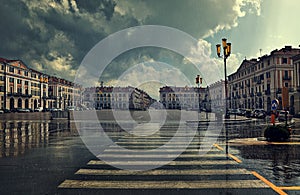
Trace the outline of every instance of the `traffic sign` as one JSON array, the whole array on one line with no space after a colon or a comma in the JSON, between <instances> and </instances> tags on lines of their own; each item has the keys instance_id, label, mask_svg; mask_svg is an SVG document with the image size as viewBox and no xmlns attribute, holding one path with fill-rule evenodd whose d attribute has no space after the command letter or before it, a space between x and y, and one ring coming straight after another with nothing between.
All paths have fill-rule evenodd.
<instances>
[{"instance_id":1,"label":"traffic sign","mask_svg":"<svg viewBox=\"0 0 300 195\"><path fill-rule=\"evenodd\" d=\"M276 110L278 106L278 102L279 103L277 99L274 99L271 103L271 108L272 110Z\"/></svg>"}]
</instances>

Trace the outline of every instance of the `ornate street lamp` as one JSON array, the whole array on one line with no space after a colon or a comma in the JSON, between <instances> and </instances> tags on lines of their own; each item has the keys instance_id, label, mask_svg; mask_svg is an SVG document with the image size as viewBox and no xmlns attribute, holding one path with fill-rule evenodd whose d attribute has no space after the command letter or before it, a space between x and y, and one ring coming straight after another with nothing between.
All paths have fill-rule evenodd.
<instances>
[{"instance_id":1,"label":"ornate street lamp","mask_svg":"<svg viewBox=\"0 0 300 195\"><path fill-rule=\"evenodd\" d=\"M228 95L228 87L227 74L226 61L229 56L230 56L231 52L231 43L227 43L227 39L223 38L222 41L223 52L223 56L221 56L221 45L219 44L216 45L217 51L218 58L219 57L224 59L224 65L225 83L225 119L229 119L230 117L229 113L228 112L228 99L227 101Z\"/></svg>"},{"instance_id":2,"label":"ornate street lamp","mask_svg":"<svg viewBox=\"0 0 300 195\"><path fill-rule=\"evenodd\" d=\"M225 119L229 119L230 117L230 116L228 112L228 99L227 101L228 95L228 87L227 74L226 61L229 56L230 56L231 52L231 43L227 43L227 39L223 38L222 41L223 52L223 56L221 56L221 45L219 44L216 45L217 53L218 57L223 58L224 60L224 65L225 83ZM226 149L225 149L227 157L228 159L228 130L225 126L226 142Z\"/></svg>"}]
</instances>

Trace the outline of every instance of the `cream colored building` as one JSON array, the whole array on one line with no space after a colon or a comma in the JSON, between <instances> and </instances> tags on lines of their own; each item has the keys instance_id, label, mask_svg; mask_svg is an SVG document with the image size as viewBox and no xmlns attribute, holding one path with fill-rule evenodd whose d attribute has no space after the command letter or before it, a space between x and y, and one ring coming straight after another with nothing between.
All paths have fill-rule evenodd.
<instances>
[{"instance_id":1,"label":"cream colored building","mask_svg":"<svg viewBox=\"0 0 300 195\"><path fill-rule=\"evenodd\" d=\"M221 80L214 83L209 86L209 92L211 103L211 107L214 108L218 108L222 109L225 108L225 81L223 80Z\"/></svg>"},{"instance_id":2,"label":"cream colored building","mask_svg":"<svg viewBox=\"0 0 300 195\"><path fill-rule=\"evenodd\" d=\"M160 95L160 103L167 109L177 109L198 110L200 106L200 108L206 108L206 103L210 100L207 100L207 88L203 88L191 87L185 86L187 87L163 86L165 87L161 87L159 91Z\"/></svg>"},{"instance_id":3,"label":"cream colored building","mask_svg":"<svg viewBox=\"0 0 300 195\"><path fill-rule=\"evenodd\" d=\"M58 108L63 110L67 108L69 106L80 106L82 103L82 93L83 89L81 86L74 83L65 79L59 78L54 76L50 76L49 79L49 88L48 107L51 108Z\"/></svg>"},{"instance_id":4,"label":"cream colored building","mask_svg":"<svg viewBox=\"0 0 300 195\"><path fill-rule=\"evenodd\" d=\"M115 87L102 86L96 87L86 88L83 97L83 102L85 106L89 108L102 109L116 109L125 110L129 109L134 110L143 110L148 109L151 104L154 100L144 91L140 89L129 86L127 87Z\"/></svg>"},{"instance_id":5,"label":"cream colored building","mask_svg":"<svg viewBox=\"0 0 300 195\"><path fill-rule=\"evenodd\" d=\"M20 60L8 60L0 57L0 84L1 108L5 109L22 108L27 108L34 109L38 107L43 107L47 106L48 86L48 75L46 75L30 68L23 62Z\"/></svg>"},{"instance_id":6,"label":"cream colored building","mask_svg":"<svg viewBox=\"0 0 300 195\"><path fill-rule=\"evenodd\" d=\"M292 57L300 53L300 49L289 46L286 46L279 50L274 50L268 55L263 56L258 59L244 60L236 72L228 76L228 86L230 103L229 108L263 109L267 111L271 111L271 104L272 100L277 99L279 100L280 104L278 109L282 109L282 90L285 86L289 92L289 110L294 111L294 102L293 95L295 90L294 83L294 65Z\"/></svg>"}]
</instances>

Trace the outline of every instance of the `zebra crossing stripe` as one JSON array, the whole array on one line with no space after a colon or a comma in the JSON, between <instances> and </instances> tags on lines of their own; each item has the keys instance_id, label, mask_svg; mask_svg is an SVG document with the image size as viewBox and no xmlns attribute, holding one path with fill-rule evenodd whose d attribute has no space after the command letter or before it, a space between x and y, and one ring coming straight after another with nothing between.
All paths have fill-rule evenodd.
<instances>
[{"instance_id":1,"label":"zebra crossing stripe","mask_svg":"<svg viewBox=\"0 0 300 195\"><path fill-rule=\"evenodd\" d=\"M202 169L182 170L158 170L140 171L120 170L114 170L94 169L80 169L74 174L81 175L115 175L113 176L120 175L233 175L240 174L249 175L253 174L251 172L246 170L247 169Z\"/></svg>"},{"instance_id":2,"label":"zebra crossing stripe","mask_svg":"<svg viewBox=\"0 0 300 195\"><path fill-rule=\"evenodd\" d=\"M176 154L171 155L169 154L102 154L97 156L97 157L102 158L100 157L113 158L172 158L178 155ZM182 154L177 158L205 158L209 157L211 158L216 157L214 158L219 158L223 157L226 158L226 155L224 154Z\"/></svg>"},{"instance_id":3,"label":"zebra crossing stripe","mask_svg":"<svg viewBox=\"0 0 300 195\"><path fill-rule=\"evenodd\" d=\"M239 164L235 161L221 160L204 160L202 161L172 161L168 163L167 164L168 165L176 166L187 165L228 165ZM166 161L112 161L112 160L108 163L111 165L159 165L166 164L166 163ZM106 165L106 163L102 161L98 160L92 160L88 162L88 165Z\"/></svg>"},{"instance_id":4,"label":"zebra crossing stripe","mask_svg":"<svg viewBox=\"0 0 300 195\"><path fill-rule=\"evenodd\" d=\"M127 152L130 153L139 153L144 154L151 153L155 152L153 153L178 153L178 150L175 146L175 149L167 149L151 150L131 150ZM217 149L213 148L209 150L199 149L187 149L183 151L186 152L196 152L196 153L201 151L201 153L206 152L213 151L217 151L215 150ZM123 152L119 149L109 149L111 148L107 149L104 151L108 153L111 152L116 152L114 153Z\"/></svg>"},{"instance_id":5,"label":"zebra crossing stripe","mask_svg":"<svg viewBox=\"0 0 300 195\"><path fill-rule=\"evenodd\" d=\"M189 143L188 139L187 141L174 141L167 143L169 142L167 141L135 141L123 142L125 141L120 142L118 141L114 143L118 144L122 144L131 145L141 144L145 145L154 144L152 145L156 144L160 144L160 145L168 143L169 146L170 145L200 145L198 144L202 145L206 145L210 143L205 144L205 143L199 141L195 142L195 141Z\"/></svg>"},{"instance_id":6,"label":"zebra crossing stripe","mask_svg":"<svg viewBox=\"0 0 300 195\"><path fill-rule=\"evenodd\" d=\"M259 180L220 180L198 181L108 181L86 180L66 180L57 187L61 188L92 189L204 189L211 188L215 189L217 188L222 189L229 188L233 189L248 188L269 188L266 184Z\"/></svg>"}]
</instances>

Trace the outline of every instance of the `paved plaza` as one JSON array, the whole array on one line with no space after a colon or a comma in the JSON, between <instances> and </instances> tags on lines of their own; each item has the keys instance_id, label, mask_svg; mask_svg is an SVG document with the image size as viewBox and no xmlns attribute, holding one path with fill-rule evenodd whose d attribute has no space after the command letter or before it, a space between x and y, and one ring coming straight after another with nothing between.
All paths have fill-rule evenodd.
<instances>
[{"instance_id":1,"label":"paved plaza","mask_svg":"<svg viewBox=\"0 0 300 195\"><path fill-rule=\"evenodd\" d=\"M49 115L33 113L32 117L21 115L13 117L2 118L2 125L5 129L1 133L1 154L0 163L2 188L0 187L1 194L149 194L298 194L300 190L298 183L289 183L283 180L288 176L297 179L297 169L299 156L298 151L299 141L280 143L270 143L257 140L254 127L260 128L261 122L254 122L240 118L232 118L230 122L237 123L234 127L230 127L229 150L229 155L225 151L226 146L224 131L213 131L207 132L205 128L206 122L197 123L194 121L180 125L172 120L165 124L157 131L150 135L144 136L136 136L140 133L145 133L145 129L152 129L145 124L144 128L139 128L132 134L122 130L116 125L115 121L108 121L101 123L105 128L105 133L115 144L108 145L102 153L96 156L89 151L78 135L74 122L66 120L49 120ZM265 147L285 153L284 147L288 147L290 151L285 155L274 155L280 157L272 169L276 173L287 172L287 175L278 175L275 179L270 176L267 164L272 161L260 161L261 155L269 159L274 157L266 151ZM189 143L190 132L186 132L190 125L198 125L196 134ZM279 167L282 157L285 162L289 159L291 163ZM252 132L245 137L246 126L251 126ZM210 143L208 138L216 138L214 143ZM175 134L177 139L171 141ZM162 150L155 150L163 146ZM249 156L256 159L249 159Z\"/></svg>"}]
</instances>

